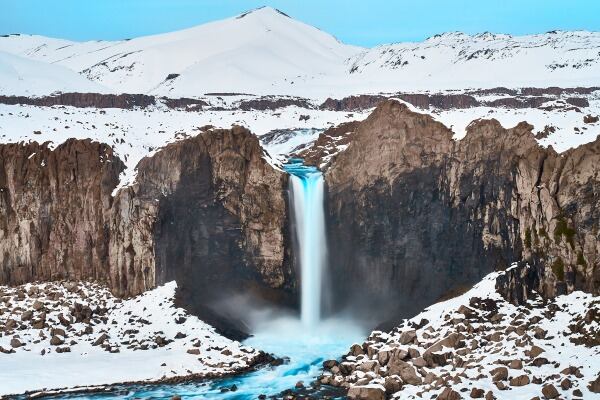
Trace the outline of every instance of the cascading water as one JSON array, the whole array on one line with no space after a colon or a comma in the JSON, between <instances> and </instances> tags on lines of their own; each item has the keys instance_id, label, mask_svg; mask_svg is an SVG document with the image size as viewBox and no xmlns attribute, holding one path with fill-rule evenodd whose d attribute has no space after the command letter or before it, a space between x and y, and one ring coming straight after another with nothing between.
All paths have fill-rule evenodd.
<instances>
[{"instance_id":1,"label":"cascading water","mask_svg":"<svg viewBox=\"0 0 600 400\"><path fill-rule=\"evenodd\" d=\"M275 396L295 386L299 380L308 386L320 373L323 360L340 357L347 350L350 344L362 341L366 332L347 319L323 318L321 314L322 293L324 289L327 245L324 221L324 183L322 174L315 167L305 166L301 159L291 159L284 168L290 175L291 207L295 224L296 241L298 246L296 250L301 266L301 316L273 314L268 310L256 310L263 317L254 320L253 335L243 343L288 360L285 364L274 367L268 366L244 375L204 382L193 382L180 384L140 385L122 385L104 393L59 396L62 398L76 398L81 400L104 399L135 399L140 398L169 399L176 395L184 399L254 400L260 395ZM318 390L328 391L327 387ZM323 397L323 393L314 396ZM235 385L236 391L230 390Z\"/></svg>"},{"instance_id":2,"label":"cascading water","mask_svg":"<svg viewBox=\"0 0 600 400\"><path fill-rule=\"evenodd\" d=\"M290 175L290 190L293 208L296 238L301 271L301 320L306 327L315 328L321 319L321 308L323 285L323 276L325 272L326 253L327 245L324 220L324 183L322 174L317 168L304 165L301 159L292 159L283 167Z\"/></svg>"}]
</instances>

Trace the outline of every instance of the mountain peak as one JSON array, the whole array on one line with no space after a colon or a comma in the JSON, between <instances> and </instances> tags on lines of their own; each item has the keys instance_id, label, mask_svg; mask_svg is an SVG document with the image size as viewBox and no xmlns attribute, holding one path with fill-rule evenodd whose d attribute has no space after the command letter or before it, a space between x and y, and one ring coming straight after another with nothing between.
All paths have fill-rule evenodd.
<instances>
[{"instance_id":1,"label":"mountain peak","mask_svg":"<svg viewBox=\"0 0 600 400\"><path fill-rule=\"evenodd\" d=\"M241 19L247 16L252 14L255 15L268 15L283 16L288 18L292 18L290 16L278 9L268 6L261 6L263 7L256 8L245 12L241 14L236 17L237 19Z\"/></svg>"}]
</instances>

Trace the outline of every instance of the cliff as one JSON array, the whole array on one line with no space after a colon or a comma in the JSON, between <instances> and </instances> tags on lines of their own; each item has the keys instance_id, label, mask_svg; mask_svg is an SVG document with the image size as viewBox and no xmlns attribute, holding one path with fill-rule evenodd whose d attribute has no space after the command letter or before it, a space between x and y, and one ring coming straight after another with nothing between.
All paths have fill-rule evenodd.
<instances>
[{"instance_id":1,"label":"cliff","mask_svg":"<svg viewBox=\"0 0 600 400\"><path fill-rule=\"evenodd\" d=\"M118 182L123 165L108 146L86 140L70 140L53 150L45 144L0 144L0 283L13 285L38 280L74 279L105 281L119 297L135 295L172 279L178 280L181 302L201 313L210 311L204 307L228 296L244 295L291 304L295 285L287 245L286 175L270 166L265 160L257 138L244 128L234 127L229 130L206 130L191 138L170 144L139 163L136 183L111 195Z\"/></svg>"},{"instance_id":2,"label":"cliff","mask_svg":"<svg viewBox=\"0 0 600 400\"><path fill-rule=\"evenodd\" d=\"M450 130L429 116L412 112L401 102L386 101L352 131L347 149L332 158L325 176L329 188L328 220L332 274L337 281L335 298L339 299L337 306L367 307L371 316L410 315L448 294L463 291L492 270L505 268L515 261L526 260L536 267L536 290L549 297L579 289L598 294L600 286L598 229L600 189L600 140L562 154L540 147L535 140L530 124L522 123L511 129L505 129L495 120L473 121L464 140L454 141Z\"/></svg>"}]
</instances>

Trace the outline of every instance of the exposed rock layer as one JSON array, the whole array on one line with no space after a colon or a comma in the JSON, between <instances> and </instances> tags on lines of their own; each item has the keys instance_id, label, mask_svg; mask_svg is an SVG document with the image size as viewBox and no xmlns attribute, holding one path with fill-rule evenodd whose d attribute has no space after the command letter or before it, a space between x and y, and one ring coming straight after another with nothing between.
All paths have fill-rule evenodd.
<instances>
[{"instance_id":1,"label":"exposed rock layer","mask_svg":"<svg viewBox=\"0 0 600 400\"><path fill-rule=\"evenodd\" d=\"M348 148L333 158L325 176L329 189L328 213L331 267L337 282L334 297L347 304L368 306L370 313L409 315L437 300L451 290L458 290L475 282L491 270L504 268L514 261L525 259L535 266L538 276L535 289L548 297L578 289L598 293L600 286L598 222L600 218L600 140L559 155L553 150L540 147L535 140L530 124L522 123L511 129L505 129L496 120L480 120L470 124L465 139L454 141L450 130L427 115L412 112L398 101L385 101L352 132Z\"/></svg>"},{"instance_id":2,"label":"exposed rock layer","mask_svg":"<svg viewBox=\"0 0 600 400\"><path fill-rule=\"evenodd\" d=\"M287 246L286 175L270 166L265 160L258 139L245 128L234 127L229 130L206 130L194 137L171 144L139 163L136 183L111 195L118 182L123 165L108 146L85 140L70 140L54 149L36 143L0 145L0 284L17 284L37 280L71 279L104 281L120 296L136 295L170 279L178 279L180 290L180 300L191 306L205 307L224 295L251 294L291 304L290 295L294 290L294 280Z\"/></svg>"}]
</instances>

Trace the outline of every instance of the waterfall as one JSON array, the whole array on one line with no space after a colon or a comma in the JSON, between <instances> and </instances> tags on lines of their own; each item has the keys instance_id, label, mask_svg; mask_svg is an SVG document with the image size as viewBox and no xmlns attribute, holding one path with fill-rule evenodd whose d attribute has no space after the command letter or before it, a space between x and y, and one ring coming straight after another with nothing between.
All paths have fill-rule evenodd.
<instances>
[{"instance_id":1,"label":"waterfall","mask_svg":"<svg viewBox=\"0 0 600 400\"><path fill-rule=\"evenodd\" d=\"M303 165L301 159L292 159L285 165L285 169L290 175L290 189L296 239L298 247L297 252L300 263L301 297L301 319L303 324L308 327L316 327L321 319L321 308L323 284L323 277L325 268L327 249L324 218L324 182L322 174L317 168Z\"/></svg>"}]
</instances>

